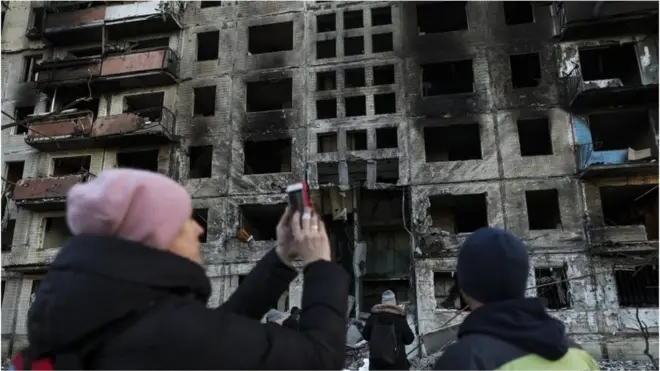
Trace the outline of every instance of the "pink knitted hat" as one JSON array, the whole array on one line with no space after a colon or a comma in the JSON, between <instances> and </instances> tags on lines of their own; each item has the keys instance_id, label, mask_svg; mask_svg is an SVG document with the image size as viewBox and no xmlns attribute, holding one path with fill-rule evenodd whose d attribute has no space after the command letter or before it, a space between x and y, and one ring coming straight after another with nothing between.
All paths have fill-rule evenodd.
<instances>
[{"instance_id":1,"label":"pink knitted hat","mask_svg":"<svg viewBox=\"0 0 660 371\"><path fill-rule=\"evenodd\" d=\"M76 184L67 194L67 222L72 234L110 235L141 243L156 248L166 250L178 234L185 222L192 216L192 201L185 189L173 180L161 174L145 171L125 169L115 169L102 171L98 177L86 183Z\"/></svg>"}]
</instances>

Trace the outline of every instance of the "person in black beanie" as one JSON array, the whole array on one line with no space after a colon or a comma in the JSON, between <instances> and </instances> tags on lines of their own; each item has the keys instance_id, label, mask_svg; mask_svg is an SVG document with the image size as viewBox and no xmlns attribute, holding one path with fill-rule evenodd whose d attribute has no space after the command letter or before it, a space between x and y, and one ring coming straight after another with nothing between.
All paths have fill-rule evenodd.
<instances>
[{"instance_id":1,"label":"person in black beanie","mask_svg":"<svg viewBox=\"0 0 660 371\"><path fill-rule=\"evenodd\" d=\"M472 310L459 327L457 342L446 349L435 364L434 370L492 370L503 369L548 370L598 370L598 365L590 355L566 336L564 324L547 313L541 301L536 298L525 298L530 263L527 248L522 241L507 231L493 228L483 228L476 231L466 240L458 255L457 278L461 294Z\"/></svg>"}]
</instances>

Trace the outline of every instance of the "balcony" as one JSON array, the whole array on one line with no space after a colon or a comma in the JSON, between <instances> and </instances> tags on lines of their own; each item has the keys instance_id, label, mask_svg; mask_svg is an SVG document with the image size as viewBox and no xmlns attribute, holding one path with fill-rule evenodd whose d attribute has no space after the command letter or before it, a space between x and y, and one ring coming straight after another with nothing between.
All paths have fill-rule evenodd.
<instances>
[{"instance_id":1,"label":"balcony","mask_svg":"<svg viewBox=\"0 0 660 371\"><path fill-rule=\"evenodd\" d=\"M40 90L49 92L58 87L78 88L87 95L88 86L94 87L95 91L108 92L126 89L163 86L177 83L179 59L175 52L165 46L154 49L92 57L67 60L51 60L40 63L34 68L37 73L36 83Z\"/></svg>"},{"instance_id":2,"label":"balcony","mask_svg":"<svg viewBox=\"0 0 660 371\"><path fill-rule=\"evenodd\" d=\"M658 85L626 85L619 79L606 79L594 81L583 81L581 77L577 76L572 76L567 79L567 94L569 102L569 109L574 112L579 112L599 107L630 106L651 105L657 103L658 99Z\"/></svg>"},{"instance_id":3,"label":"balcony","mask_svg":"<svg viewBox=\"0 0 660 371\"><path fill-rule=\"evenodd\" d=\"M580 1L578 2L554 2L552 7L557 19L554 35L563 41L604 38L622 35L633 35L656 34L658 27L658 3L635 1L631 2L615 1L608 2L598 1Z\"/></svg>"},{"instance_id":4,"label":"balcony","mask_svg":"<svg viewBox=\"0 0 660 371\"><path fill-rule=\"evenodd\" d=\"M119 40L129 37L172 32L181 29L180 17L182 13L182 8L178 7L177 2L153 1L142 1L124 4L112 5L99 5L94 2L85 2L96 6L80 9L80 4L71 4L67 2L58 7L50 6L45 18L43 30L44 38L54 45L59 46L88 43L101 43L103 39L103 28L107 29L107 40Z\"/></svg>"},{"instance_id":5,"label":"balcony","mask_svg":"<svg viewBox=\"0 0 660 371\"><path fill-rule=\"evenodd\" d=\"M31 211L49 211L53 210L64 209L67 193L74 185L87 179L87 176L82 174L75 174L58 177L49 177L19 180L14 188L13 195L13 199L17 207L21 207Z\"/></svg>"},{"instance_id":6,"label":"balcony","mask_svg":"<svg viewBox=\"0 0 660 371\"><path fill-rule=\"evenodd\" d=\"M637 151L630 148L626 150L606 150L602 151L594 150L592 143L578 145L578 156L580 176L583 179L603 178L610 177L633 176L647 174L658 175L658 168L657 155L653 157L651 149L645 149Z\"/></svg>"},{"instance_id":7,"label":"balcony","mask_svg":"<svg viewBox=\"0 0 660 371\"><path fill-rule=\"evenodd\" d=\"M26 143L34 148L44 152L63 151L105 147L127 147L139 145L155 145L167 143L174 140L175 116L170 110L164 107L153 107L122 114L103 117L93 120L93 113L89 111L80 111L68 113L63 113L36 121L29 122L29 132L25 139Z\"/></svg>"}]
</instances>

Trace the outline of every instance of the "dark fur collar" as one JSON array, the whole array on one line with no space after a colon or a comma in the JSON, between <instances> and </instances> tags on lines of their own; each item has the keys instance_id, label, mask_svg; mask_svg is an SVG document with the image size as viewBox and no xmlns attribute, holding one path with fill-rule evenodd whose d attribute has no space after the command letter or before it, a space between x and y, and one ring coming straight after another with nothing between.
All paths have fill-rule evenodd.
<instances>
[{"instance_id":1,"label":"dark fur collar","mask_svg":"<svg viewBox=\"0 0 660 371\"><path fill-rule=\"evenodd\" d=\"M376 314L377 313L390 313L398 315L405 316L405 312L403 308L394 304L377 304L372 307L372 313Z\"/></svg>"}]
</instances>

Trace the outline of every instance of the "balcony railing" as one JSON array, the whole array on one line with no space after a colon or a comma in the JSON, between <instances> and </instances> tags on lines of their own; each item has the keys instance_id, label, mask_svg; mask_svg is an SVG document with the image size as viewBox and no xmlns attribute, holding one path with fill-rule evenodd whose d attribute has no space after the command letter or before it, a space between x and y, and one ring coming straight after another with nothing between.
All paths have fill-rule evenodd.
<instances>
[{"instance_id":1,"label":"balcony railing","mask_svg":"<svg viewBox=\"0 0 660 371\"><path fill-rule=\"evenodd\" d=\"M33 211L46 211L63 208L68 191L77 183L86 181L89 177L89 173L84 174L76 174L58 177L48 177L19 180L14 188L12 198L17 206Z\"/></svg>"},{"instance_id":2,"label":"balcony railing","mask_svg":"<svg viewBox=\"0 0 660 371\"><path fill-rule=\"evenodd\" d=\"M642 106L657 103L658 97L658 91L657 84L649 85L643 85L625 86L620 79L610 79L591 81L583 81L582 77L577 69L569 76L564 78L569 109L576 112L587 110L591 108L602 107L625 106Z\"/></svg>"},{"instance_id":3,"label":"balcony railing","mask_svg":"<svg viewBox=\"0 0 660 371\"><path fill-rule=\"evenodd\" d=\"M648 149L641 151L635 151L631 149L623 150L603 150L605 151L594 150L594 143L584 143L576 145L576 154L578 165L578 169L582 177L609 176L621 176L653 172L658 173L656 157L653 157L653 149Z\"/></svg>"}]
</instances>

